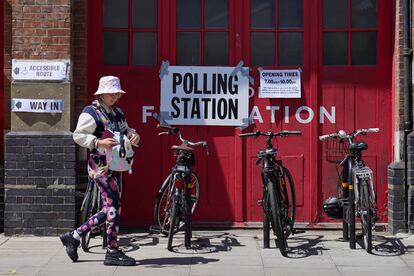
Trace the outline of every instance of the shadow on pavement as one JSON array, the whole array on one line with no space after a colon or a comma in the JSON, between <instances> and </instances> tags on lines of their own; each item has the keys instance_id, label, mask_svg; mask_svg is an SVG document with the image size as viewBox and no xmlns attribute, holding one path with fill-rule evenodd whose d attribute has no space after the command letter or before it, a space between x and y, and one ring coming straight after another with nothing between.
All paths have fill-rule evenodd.
<instances>
[{"instance_id":1,"label":"shadow on pavement","mask_svg":"<svg viewBox=\"0 0 414 276\"><path fill-rule=\"evenodd\" d=\"M298 259L318 255L322 255L322 251L329 250L318 243L321 243L323 236L321 235L303 235L305 236L293 237L288 239L287 258ZM292 245L291 243L299 245Z\"/></svg>"},{"instance_id":2,"label":"shadow on pavement","mask_svg":"<svg viewBox=\"0 0 414 276\"><path fill-rule=\"evenodd\" d=\"M373 234L373 248L372 253L373 255L384 256L398 256L403 255L407 253L412 254L414 254L414 246L409 245L409 246L404 245L400 238L392 237L387 237L375 235L375 237ZM363 240L358 240L358 245L359 243L363 249Z\"/></svg>"},{"instance_id":3,"label":"shadow on pavement","mask_svg":"<svg viewBox=\"0 0 414 276\"><path fill-rule=\"evenodd\" d=\"M225 233L214 235L207 235L200 237L195 237L192 241L191 248L187 250L182 244L180 245L173 246L173 251L177 253L188 254L206 254L220 252L230 252L234 247L238 247L245 246L240 243L237 239L236 235L225 232Z\"/></svg>"},{"instance_id":4,"label":"shadow on pavement","mask_svg":"<svg viewBox=\"0 0 414 276\"><path fill-rule=\"evenodd\" d=\"M218 259L213 259L201 257L169 257L165 258L160 258L146 259L138 261L138 265L147 265L152 268L161 268L171 266L185 265L200 264L206 264L212 262L216 262L220 260Z\"/></svg>"}]
</instances>

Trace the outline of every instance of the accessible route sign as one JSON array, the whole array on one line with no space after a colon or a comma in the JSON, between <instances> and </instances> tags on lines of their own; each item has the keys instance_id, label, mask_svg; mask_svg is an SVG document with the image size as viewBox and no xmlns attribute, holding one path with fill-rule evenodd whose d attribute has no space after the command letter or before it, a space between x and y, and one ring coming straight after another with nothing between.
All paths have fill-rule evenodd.
<instances>
[{"instance_id":1,"label":"accessible route sign","mask_svg":"<svg viewBox=\"0 0 414 276\"><path fill-rule=\"evenodd\" d=\"M209 67L199 66L195 67L183 66L169 66L167 75L164 75L161 81L161 101L160 110L161 114L165 114L163 119L168 123L174 125L206 125L229 126L240 126L248 120L249 80L248 75L243 75L242 70L238 70L233 67Z\"/></svg>"},{"instance_id":2,"label":"accessible route sign","mask_svg":"<svg viewBox=\"0 0 414 276\"><path fill-rule=\"evenodd\" d=\"M53 81L60 82L69 81L69 73L70 60L20 60L12 59L12 79L15 81Z\"/></svg>"}]
</instances>

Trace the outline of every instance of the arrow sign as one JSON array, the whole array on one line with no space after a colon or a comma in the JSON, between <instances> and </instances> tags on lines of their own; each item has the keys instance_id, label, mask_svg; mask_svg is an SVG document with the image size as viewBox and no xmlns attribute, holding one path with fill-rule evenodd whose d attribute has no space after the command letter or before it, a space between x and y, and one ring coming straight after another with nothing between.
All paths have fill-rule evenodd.
<instances>
[{"instance_id":1,"label":"arrow sign","mask_svg":"<svg viewBox=\"0 0 414 276\"><path fill-rule=\"evenodd\" d=\"M12 99L11 106L12 112L21 112L44 113L62 113L64 108L63 107L63 100L59 99Z\"/></svg>"}]
</instances>

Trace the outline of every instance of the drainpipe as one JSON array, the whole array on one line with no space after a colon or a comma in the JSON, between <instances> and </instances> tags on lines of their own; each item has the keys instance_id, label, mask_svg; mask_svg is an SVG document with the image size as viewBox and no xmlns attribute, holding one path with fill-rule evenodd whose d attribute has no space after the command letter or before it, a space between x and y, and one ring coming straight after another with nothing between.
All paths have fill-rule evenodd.
<instances>
[{"instance_id":1,"label":"drainpipe","mask_svg":"<svg viewBox=\"0 0 414 276\"><path fill-rule=\"evenodd\" d=\"M405 173L405 220L407 229L409 232L408 225L408 190L409 186L408 179L408 143L407 139L409 134L413 131L412 100L412 60L411 37L411 17L410 0L403 0L403 41L404 73L404 151Z\"/></svg>"}]
</instances>

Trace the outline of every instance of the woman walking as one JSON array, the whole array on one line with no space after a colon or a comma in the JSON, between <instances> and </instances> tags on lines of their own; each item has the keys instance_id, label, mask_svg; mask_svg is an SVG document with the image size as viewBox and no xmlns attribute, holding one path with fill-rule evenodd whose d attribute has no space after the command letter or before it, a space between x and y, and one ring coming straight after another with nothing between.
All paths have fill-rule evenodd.
<instances>
[{"instance_id":1,"label":"woman walking","mask_svg":"<svg viewBox=\"0 0 414 276\"><path fill-rule=\"evenodd\" d=\"M108 134L118 131L122 134L126 135L132 144L138 144L140 138L133 128L129 128L124 115L121 109L115 107L115 103L118 101L122 94L126 93L121 87L119 78L112 76L105 76L100 79L98 89L95 93L96 99L91 105L86 106L79 117L76 129L73 134L74 141L79 145L90 150L90 155L88 161L88 181L92 181L98 188L103 202L101 211L91 217L75 230L66 233L60 236L61 241L66 248L66 252L73 262L78 260L77 249L80 243L81 236L90 231L92 227L107 223L107 248L104 265L115 265L126 266L135 265L135 260L125 255L117 246L117 239L119 228L119 218L121 211L121 207L119 187L121 172L109 170L107 160L107 152L117 145L117 141Z\"/></svg>"}]
</instances>

